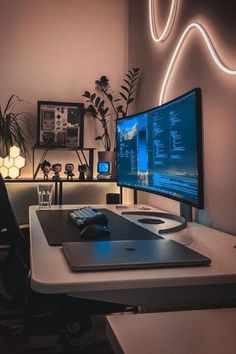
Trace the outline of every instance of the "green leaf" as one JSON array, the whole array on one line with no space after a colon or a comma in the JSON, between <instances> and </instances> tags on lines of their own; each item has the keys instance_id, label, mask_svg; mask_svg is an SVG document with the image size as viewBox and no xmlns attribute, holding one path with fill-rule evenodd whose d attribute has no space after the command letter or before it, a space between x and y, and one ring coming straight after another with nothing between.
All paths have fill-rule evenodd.
<instances>
[{"instance_id":1,"label":"green leaf","mask_svg":"<svg viewBox=\"0 0 236 354\"><path fill-rule=\"evenodd\" d=\"M139 73L137 73L133 75L133 79L139 77Z\"/></svg>"},{"instance_id":2,"label":"green leaf","mask_svg":"<svg viewBox=\"0 0 236 354\"><path fill-rule=\"evenodd\" d=\"M128 75L130 74L124 74L131 80L132 80L132 76Z\"/></svg>"},{"instance_id":3,"label":"green leaf","mask_svg":"<svg viewBox=\"0 0 236 354\"><path fill-rule=\"evenodd\" d=\"M125 82L130 86L131 85L130 81L129 81L125 79L124 78L124 82Z\"/></svg>"},{"instance_id":4,"label":"green leaf","mask_svg":"<svg viewBox=\"0 0 236 354\"><path fill-rule=\"evenodd\" d=\"M106 115L109 109L109 107L108 107L104 109L104 115Z\"/></svg>"},{"instance_id":5,"label":"green leaf","mask_svg":"<svg viewBox=\"0 0 236 354\"><path fill-rule=\"evenodd\" d=\"M88 98L90 98L90 92L89 91L85 91L83 95L81 96Z\"/></svg>"},{"instance_id":6,"label":"green leaf","mask_svg":"<svg viewBox=\"0 0 236 354\"><path fill-rule=\"evenodd\" d=\"M100 77L100 82L105 83L109 81L109 78L108 80L107 76L104 75Z\"/></svg>"},{"instance_id":7,"label":"green leaf","mask_svg":"<svg viewBox=\"0 0 236 354\"><path fill-rule=\"evenodd\" d=\"M128 98L121 92L118 93L123 97L123 100L124 98L126 102Z\"/></svg>"},{"instance_id":8,"label":"green leaf","mask_svg":"<svg viewBox=\"0 0 236 354\"><path fill-rule=\"evenodd\" d=\"M121 110L123 110L123 105L119 105L117 108L117 109L120 113Z\"/></svg>"},{"instance_id":9,"label":"green leaf","mask_svg":"<svg viewBox=\"0 0 236 354\"><path fill-rule=\"evenodd\" d=\"M138 77L136 78L132 81L131 90L136 84L137 79L138 80Z\"/></svg>"},{"instance_id":10,"label":"green leaf","mask_svg":"<svg viewBox=\"0 0 236 354\"><path fill-rule=\"evenodd\" d=\"M107 94L107 97L111 103L113 100L113 96L111 94Z\"/></svg>"},{"instance_id":11,"label":"green leaf","mask_svg":"<svg viewBox=\"0 0 236 354\"><path fill-rule=\"evenodd\" d=\"M102 100L99 105L98 109L100 110L103 109L105 101L104 103L104 100Z\"/></svg>"},{"instance_id":12,"label":"green leaf","mask_svg":"<svg viewBox=\"0 0 236 354\"><path fill-rule=\"evenodd\" d=\"M95 101L95 104L97 107L100 102L100 97L97 97Z\"/></svg>"},{"instance_id":13,"label":"green leaf","mask_svg":"<svg viewBox=\"0 0 236 354\"><path fill-rule=\"evenodd\" d=\"M129 95L129 89L126 87L122 85L121 84L121 88L127 92Z\"/></svg>"},{"instance_id":14,"label":"green leaf","mask_svg":"<svg viewBox=\"0 0 236 354\"><path fill-rule=\"evenodd\" d=\"M95 99L96 95L94 92L91 96L91 101L93 101Z\"/></svg>"},{"instance_id":15,"label":"green leaf","mask_svg":"<svg viewBox=\"0 0 236 354\"><path fill-rule=\"evenodd\" d=\"M90 105L89 105L85 111L85 112L93 117L96 117L97 116L97 112L94 106L92 104Z\"/></svg>"},{"instance_id":16,"label":"green leaf","mask_svg":"<svg viewBox=\"0 0 236 354\"><path fill-rule=\"evenodd\" d=\"M128 98L127 104L129 104L133 102L134 100L134 98L130 98L129 100Z\"/></svg>"}]
</instances>

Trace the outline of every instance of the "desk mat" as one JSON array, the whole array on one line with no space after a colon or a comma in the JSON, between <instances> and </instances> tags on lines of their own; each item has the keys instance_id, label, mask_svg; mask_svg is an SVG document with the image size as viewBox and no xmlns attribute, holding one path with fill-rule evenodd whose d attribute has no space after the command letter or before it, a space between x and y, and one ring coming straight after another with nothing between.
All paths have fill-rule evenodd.
<instances>
[{"instance_id":1,"label":"desk mat","mask_svg":"<svg viewBox=\"0 0 236 354\"><path fill-rule=\"evenodd\" d=\"M71 220L69 219L68 215L71 210L38 210L36 212L41 226L48 243L51 246L61 246L65 242L73 242L86 241L85 239L80 237L80 232L79 228L75 226ZM162 239L162 237L135 224L121 216L118 215L106 209L100 209L107 217L109 221L108 225L111 231L111 235L108 237L99 238L99 240L129 240L136 239L134 240L151 239ZM89 241L94 241L90 239Z\"/></svg>"}]
</instances>

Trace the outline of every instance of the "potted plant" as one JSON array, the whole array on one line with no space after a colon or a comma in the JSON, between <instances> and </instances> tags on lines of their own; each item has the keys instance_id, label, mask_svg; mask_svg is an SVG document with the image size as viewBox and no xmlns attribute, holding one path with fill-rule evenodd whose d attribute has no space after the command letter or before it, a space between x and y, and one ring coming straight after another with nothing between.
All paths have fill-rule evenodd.
<instances>
[{"instance_id":1,"label":"potted plant","mask_svg":"<svg viewBox=\"0 0 236 354\"><path fill-rule=\"evenodd\" d=\"M23 112L17 112L19 113L14 112L15 105L18 103L25 102L16 95L14 93L9 99L3 111L0 105L0 155L4 156L9 154L10 147L16 144L25 155L29 154L28 153L28 139L32 135L29 122L29 113Z\"/></svg>"},{"instance_id":2,"label":"potted plant","mask_svg":"<svg viewBox=\"0 0 236 354\"><path fill-rule=\"evenodd\" d=\"M117 119L121 118L126 116L128 112L129 106L134 100L135 95L136 91L136 86L140 73L140 68L132 68L125 74L124 83L120 88L119 97L114 99L114 93L110 87L110 81L107 76L101 76L100 79L95 81L96 88L97 92L93 92L85 91L82 96L86 98L86 102L89 103L88 107L86 108L86 112L89 116L94 118L98 120L102 126L103 130L103 134L96 137L95 140L101 140L103 144L105 151L110 151L112 147L108 125L111 119L112 115ZM116 104L122 100L123 100L124 104Z\"/></svg>"},{"instance_id":3,"label":"potted plant","mask_svg":"<svg viewBox=\"0 0 236 354\"><path fill-rule=\"evenodd\" d=\"M117 119L127 116L130 104L134 101L138 81L140 74L140 69L133 67L126 73L117 98L114 94L110 86L110 81L108 77L104 75L95 81L96 88L96 92L85 91L82 96L86 98L88 105L85 112L90 116L98 120L102 127L102 134L97 136L94 140L100 140L103 144L105 152L98 152L98 159L101 161L109 160L112 164L112 177L114 177L115 167L115 156L112 150L113 145L111 141L109 126L111 119Z\"/></svg>"}]
</instances>

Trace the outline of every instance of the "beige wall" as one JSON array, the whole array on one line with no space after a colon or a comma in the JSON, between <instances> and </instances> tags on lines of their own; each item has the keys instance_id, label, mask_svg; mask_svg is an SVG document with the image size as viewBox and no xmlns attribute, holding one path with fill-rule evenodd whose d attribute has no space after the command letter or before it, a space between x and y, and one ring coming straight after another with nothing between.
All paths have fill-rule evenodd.
<instances>
[{"instance_id":1,"label":"beige wall","mask_svg":"<svg viewBox=\"0 0 236 354\"><path fill-rule=\"evenodd\" d=\"M33 114L31 125L34 136L31 142L32 146L36 141L36 108L38 100L84 102L82 95L85 89L94 90L94 81L104 74L110 78L113 90L117 90L127 69L128 59L128 0L4 0L0 0L0 105L4 106L10 95L14 93L32 104L23 105L18 109L29 111ZM20 221L25 221L26 209L25 204L35 204L36 191L35 186L15 185L9 186L11 198ZM83 187L74 185L74 193L70 193L66 199L67 203L86 202L85 195L89 195L90 199L86 201L91 203L91 190L96 197L96 202L104 202L105 190L102 185L91 186L83 184ZM85 122L85 147L96 147L94 136L99 132L99 128L95 128L95 122L87 118ZM51 163L60 162L64 163L72 161L78 163L69 152L51 153L46 157ZM22 177L32 177L32 162L28 160L27 165L22 171ZM115 184L108 191L117 191ZM15 192L18 187L20 192Z\"/></svg>"},{"instance_id":2,"label":"beige wall","mask_svg":"<svg viewBox=\"0 0 236 354\"><path fill-rule=\"evenodd\" d=\"M122 82L123 74L127 70L128 52L128 0L10 0L6 1L0 0L0 46L1 50L0 63L0 101L3 106L13 92L32 104L20 108L33 112L32 127L34 134L33 144L36 138L36 108L37 100L83 102L82 92L87 89L94 90L94 81L102 75L106 74L110 78L112 86L116 91ZM94 140L95 133L93 120L87 119L85 123L85 146L90 147L96 146ZM31 174L31 165L29 161L23 172L23 176Z\"/></svg>"},{"instance_id":3,"label":"beige wall","mask_svg":"<svg viewBox=\"0 0 236 354\"><path fill-rule=\"evenodd\" d=\"M167 88L166 101L171 99L195 87L202 87L203 103L204 149L204 175L205 209L198 214L200 222L236 235L236 160L235 156L236 108L235 102L236 94L236 77L224 73L213 63L201 35L194 29L187 39L177 60ZM130 63L141 67L143 72L136 109L138 111L142 111L157 105L161 86L169 62L178 40L187 25L193 21L201 23L207 30L223 62L230 68L236 70L236 46L235 42L236 32L235 12L236 4L234 0L219 1L207 0L179 0L177 13L172 31L166 41L157 44L151 39L148 16L148 0L130 0L129 17L129 57ZM139 200L173 212L178 212L178 203L165 198L143 193L139 193ZM160 32L165 23L171 1L156 0L158 27Z\"/></svg>"}]
</instances>

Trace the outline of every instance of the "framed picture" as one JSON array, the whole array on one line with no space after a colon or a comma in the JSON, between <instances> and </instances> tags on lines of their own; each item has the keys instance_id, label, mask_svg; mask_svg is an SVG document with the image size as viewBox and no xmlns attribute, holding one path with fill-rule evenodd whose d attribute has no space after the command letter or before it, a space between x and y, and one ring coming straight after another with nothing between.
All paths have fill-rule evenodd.
<instances>
[{"instance_id":1,"label":"framed picture","mask_svg":"<svg viewBox=\"0 0 236 354\"><path fill-rule=\"evenodd\" d=\"M37 114L37 123L38 121L37 130L37 145L42 147L75 148L83 148L84 107L83 103L60 102L42 101L38 101Z\"/></svg>"}]
</instances>

